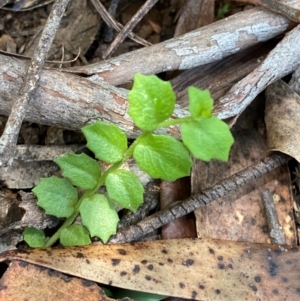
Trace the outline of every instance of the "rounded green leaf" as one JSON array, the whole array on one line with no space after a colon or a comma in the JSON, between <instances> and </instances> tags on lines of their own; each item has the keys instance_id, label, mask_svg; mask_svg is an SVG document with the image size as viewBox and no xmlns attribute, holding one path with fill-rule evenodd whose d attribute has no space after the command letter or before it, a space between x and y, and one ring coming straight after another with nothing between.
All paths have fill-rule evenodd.
<instances>
[{"instance_id":1,"label":"rounded green leaf","mask_svg":"<svg viewBox=\"0 0 300 301\"><path fill-rule=\"evenodd\" d=\"M83 153L81 154L74 154L70 153L70 154L65 155L54 160L55 163L58 164L62 171L63 176L67 177L75 187L76 186L80 187L84 189L93 189L97 185L97 181L101 174L101 170L97 161L91 158L87 155Z\"/></svg>"},{"instance_id":2,"label":"rounded green leaf","mask_svg":"<svg viewBox=\"0 0 300 301\"><path fill-rule=\"evenodd\" d=\"M114 206L104 195L96 194L88 198L85 198L82 202L79 209L81 216L83 225L87 227L89 231L91 236L97 236L102 239L103 242L106 243L111 235L115 234L117 226L119 219L118 215Z\"/></svg>"},{"instance_id":3,"label":"rounded green leaf","mask_svg":"<svg viewBox=\"0 0 300 301\"><path fill-rule=\"evenodd\" d=\"M149 134L141 140L139 144L135 147L133 155L141 170L146 171L152 178L158 178L169 181L173 181L179 178L186 176L190 174L190 169L192 166L192 162L188 150L181 142L170 136Z\"/></svg>"},{"instance_id":4,"label":"rounded green leaf","mask_svg":"<svg viewBox=\"0 0 300 301\"><path fill-rule=\"evenodd\" d=\"M108 174L105 182L109 197L111 199L118 203L121 207L129 209L135 212L143 201L144 188L135 174L129 171L123 169L119 169Z\"/></svg>"},{"instance_id":5,"label":"rounded green leaf","mask_svg":"<svg viewBox=\"0 0 300 301\"><path fill-rule=\"evenodd\" d=\"M30 247L35 248L44 247L45 243L46 243L46 239L45 235L43 231L33 227L27 227L23 232L23 236L24 240Z\"/></svg>"},{"instance_id":6,"label":"rounded green leaf","mask_svg":"<svg viewBox=\"0 0 300 301\"><path fill-rule=\"evenodd\" d=\"M88 230L84 227L80 225L71 225L67 227L62 229L60 236L60 241L63 246L78 246L87 245L91 243L91 242Z\"/></svg>"},{"instance_id":7,"label":"rounded green leaf","mask_svg":"<svg viewBox=\"0 0 300 301\"><path fill-rule=\"evenodd\" d=\"M204 118L199 121L194 121L188 122L183 124L181 130L182 138L183 142L195 157L204 161L208 161L212 159L217 159L223 161L227 161L229 156L230 149L234 141L233 137L231 133L227 124L216 117L214 116L208 118Z\"/></svg>"},{"instance_id":8,"label":"rounded green leaf","mask_svg":"<svg viewBox=\"0 0 300 301\"><path fill-rule=\"evenodd\" d=\"M82 130L87 141L87 146L95 155L99 159L105 162L110 163L114 163L120 161L123 157L124 152L127 150L127 138L124 132L115 125L113 124L109 124L99 121L98 121L93 124L89 125L83 127Z\"/></svg>"},{"instance_id":9,"label":"rounded green leaf","mask_svg":"<svg viewBox=\"0 0 300 301\"><path fill-rule=\"evenodd\" d=\"M189 110L191 114L194 119L198 119L202 117L207 118L211 116L212 108L213 110L213 99L212 99L209 91L207 90L202 90L192 86L188 88L189 104Z\"/></svg>"},{"instance_id":10,"label":"rounded green leaf","mask_svg":"<svg viewBox=\"0 0 300 301\"><path fill-rule=\"evenodd\" d=\"M37 204L44 209L47 214L56 216L57 218L63 217L67 217L71 216L74 211L74 207L78 200L78 196L77 191L67 179L63 178L59 178L55 176L48 178L42 178L37 186L32 190L38 199Z\"/></svg>"},{"instance_id":11,"label":"rounded green leaf","mask_svg":"<svg viewBox=\"0 0 300 301\"><path fill-rule=\"evenodd\" d=\"M158 124L170 117L174 110L176 98L170 82L166 82L160 79L156 75L147 76L140 74L136 74L134 78L133 89L128 93L129 109L128 113L133 120L137 127L145 131L152 131L157 128Z\"/></svg>"}]
</instances>

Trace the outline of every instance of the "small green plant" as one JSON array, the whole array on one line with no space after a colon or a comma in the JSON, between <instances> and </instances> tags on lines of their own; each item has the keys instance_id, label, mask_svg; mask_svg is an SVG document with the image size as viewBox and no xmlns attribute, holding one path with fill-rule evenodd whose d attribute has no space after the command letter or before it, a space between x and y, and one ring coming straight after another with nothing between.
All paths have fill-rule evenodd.
<instances>
[{"instance_id":1,"label":"small green plant","mask_svg":"<svg viewBox=\"0 0 300 301\"><path fill-rule=\"evenodd\" d=\"M105 244L111 235L116 233L117 224L119 220L115 205L135 211L143 201L144 189L135 174L121 167L129 158L133 157L140 168L152 177L170 181L189 175L192 166L191 153L196 158L208 161L214 158L225 161L228 159L230 148L233 143L233 138L227 125L216 117L212 115L213 101L207 89L203 91L193 87L189 87L188 92L190 102L189 107L190 116L176 119L170 119L175 107L175 95L170 83L161 80L155 76L146 76L136 73L132 90L128 93L129 107L128 113L136 126L143 131L138 138L128 147L128 142L125 133L114 124L107 124L101 121L83 127L82 131L87 141L87 147L94 153L96 158L112 165L106 171L102 172L98 161L93 159L85 154L68 154L54 160L61 167L63 178L53 176L49 178L42 178L40 182L33 190L38 200L37 204L44 209L47 214L66 219L58 231L51 237L47 239L42 231L34 228L26 228L23 234L25 241L32 247L49 247L58 240L65 246L76 245L85 245L91 242L90 237L98 236ZM180 124L181 129L182 143L173 137L154 133L158 129ZM102 185L106 185L107 195L97 192ZM80 213L82 225L72 224Z\"/></svg>"},{"instance_id":2,"label":"small green plant","mask_svg":"<svg viewBox=\"0 0 300 301\"><path fill-rule=\"evenodd\" d=\"M229 12L230 8L230 4L228 1L227 3L221 4L220 5L217 11L217 14L216 19L219 20L225 18L225 15Z\"/></svg>"}]
</instances>

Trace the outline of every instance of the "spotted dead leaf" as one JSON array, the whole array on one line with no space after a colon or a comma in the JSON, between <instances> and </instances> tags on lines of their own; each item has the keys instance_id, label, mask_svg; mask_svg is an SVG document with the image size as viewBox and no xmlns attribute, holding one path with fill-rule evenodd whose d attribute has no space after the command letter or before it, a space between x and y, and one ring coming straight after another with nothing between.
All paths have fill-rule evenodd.
<instances>
[{"instance_id":1,"label":"spotted dead leaf","mask_svg":"<svg viewBox=\"0 0 300 301\"><path fill-rule=\"evenodd\" d=\"M300 253L299 247L291 247L266 244L256 244L228 241L204 239L175 239L170 240L114 245L101 245L56 249L36 249L24 252L9 251L2 254L0 260L15 259L33 263L86 279L123 288L140 291L204 301L255 300L298 300L300 293L299 277L300 273Z\"/></svg>"},{"instance_id":2,"label":"spotted dead leaf","mask_svg":"<svg viewBox=\"0 0 300 301\"><path fill-rule=\"evenodd\" d=\"M287 154L295 158L300 163L300 151L299 153L300 145L300 96L296 93L283 81L280 80L268 86L266 90L266 98L265 121L267 129L268 145L269 150L277 150Z\"/></svg>"},{"instance_id":3,"label":"spotted dead leaf","mask_svg":"<svg viewBox=\"0 0 300 301\"><path fill-rule=\"evenodd\" d=\"M59 272L20 261L13 261L5 273L0 283L0 300L10 301L21 300L30 300L34 301L41 300L46 301L61 300L84 301L112 301L113 299L108 298L96 283L75 277L65 275Z\"/></svg>"}]
</instances>

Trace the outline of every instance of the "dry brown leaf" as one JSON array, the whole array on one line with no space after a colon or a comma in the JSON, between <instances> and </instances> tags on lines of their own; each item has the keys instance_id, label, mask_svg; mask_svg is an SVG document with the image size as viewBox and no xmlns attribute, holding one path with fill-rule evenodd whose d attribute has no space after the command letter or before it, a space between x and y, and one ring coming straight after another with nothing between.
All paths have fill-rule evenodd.
<instances>
[{"instance_id":1,"label":"dry brown leaf","mask_svg":"<svg viewBox=\"0 0 300 301\"><path fill-rule=\"evenodd\" d=\"M21 252L9 251L1 254L0 260L15 259L33 263L86 279L128 289L205 301L254 300L298 300L300 293L299 277L300 273L300 247L294 247L265 244L256 244L206 239L173 239L175 240L156 241L115 245L98 245L81 247L54 249L35 249Z\"/></svg>"},{"instance_id":2,"label":"dry brown leaf","mask_svg":"<svg viewBox=\"0 0 300 301\"><path fill-rule=\"evenodd\" d=\"M265 121L267 129L268 145L269 150L277 150L282 152L291 156L300 162L300 96L296 93L283 81L280 80L268 86L266 90L266 98Z\"/></svg>"},{"instance_id":3,"label":"dry brown leaf","mask_svg":"<svg viewBox=\"0 0 300 301\"><path fill-rule=\"evenodd\" d=\"M0 50L8 51L7 50L7 44L12 41L13 41L13 38L11 36L4 34L2 36L1 34L0 41Z\"/></svg>"},{"instance_id":4,"label":"dry brown leaf","mask_svg":"<svg viewBox=\"0 0 300 301\"><path fill-rule=\"evenodd\" d=\"M174 36L178 36L196 29L201 27L212 23L214 19L214 8L215 4L213 0L192 1L188 0L190 1L186 1L182 7L181 13L179 18L177 24L175 31Z\"/></svg>"},{"instance_id":5,"label":"dry brown leaf","mask_svg":"<svg viewBox=\"0 0 300 301\"><path fill-rule=\"evenodd\" d=\"M41 301L70 301L108 301L113 299L108 298L96 283L70 276L64 275L59 272L20 261L13 261L5 273L0 284L0 300L11 301L22 300Z\"/></svg>"}]
</instances>

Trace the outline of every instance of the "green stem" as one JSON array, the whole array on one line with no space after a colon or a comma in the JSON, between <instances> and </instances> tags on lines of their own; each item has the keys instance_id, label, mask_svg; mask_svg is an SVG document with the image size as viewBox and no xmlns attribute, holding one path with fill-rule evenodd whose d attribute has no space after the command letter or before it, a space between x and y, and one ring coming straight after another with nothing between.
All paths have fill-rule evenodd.
<instances>
[{"instance_id":1,"label":"green stem","mask_svg":"<svg viewBox=\"0 0 300 301\"><path fill-rule=\"evenodd\" d=\"M100 187L104 184L108 174L116 170L133 155L134 149L136 146L143 138L144 137L150 133L146 132L143 132L134 142L128 149L123 156L122 160L115 163L101 175L102 176L98 179L97 184L94 188L85 192L79 200L75 206L73 214L65 220L65 221L55 234L49 238L44 247L49 247L53 245L60 237L61 231L72 224L79 214L79 209L82 202L85 198L92 196L97 192Z\"/></svg>"},{"instance_id":2,"label":"green stem","mask_svg":"<svg viewBox=\"0 0 300 301\"><path fill-rule=\"evenodd\" d=\"M186 116L186 117L175 119L173 119L167 120L159 124L157 128L169 127L169 126L182 124L193 120L194 119L190 116Z\"/></svg>"}]
</instances>

